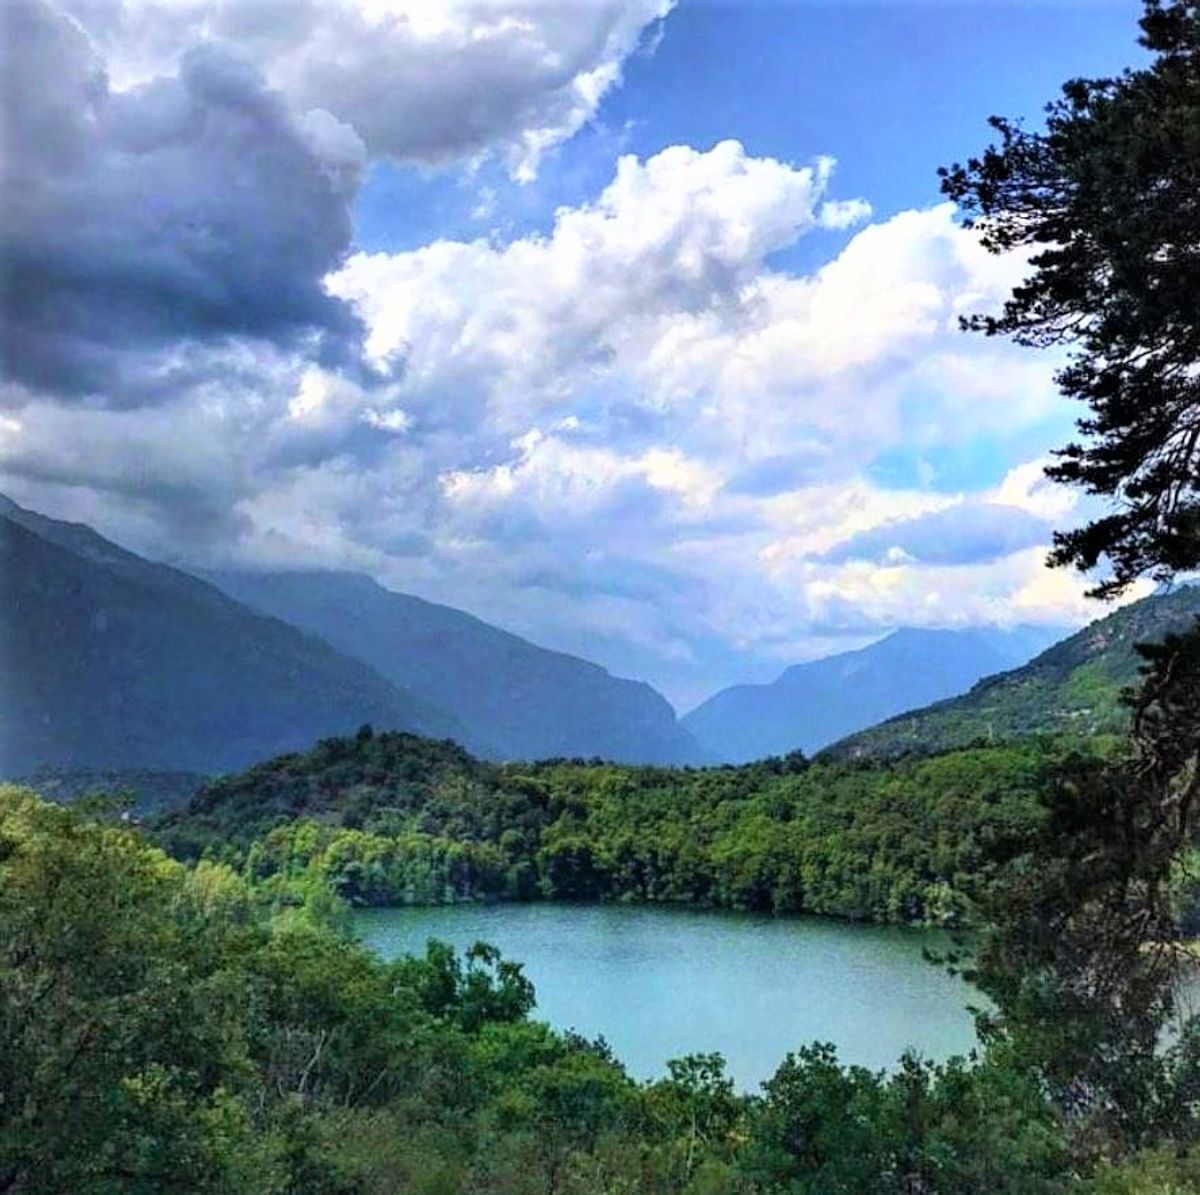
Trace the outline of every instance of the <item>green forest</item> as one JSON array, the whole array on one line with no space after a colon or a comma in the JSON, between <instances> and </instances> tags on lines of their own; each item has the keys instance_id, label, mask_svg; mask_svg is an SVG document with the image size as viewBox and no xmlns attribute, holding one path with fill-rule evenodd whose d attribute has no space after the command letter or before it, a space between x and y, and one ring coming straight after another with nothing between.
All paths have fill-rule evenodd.
<instances>
[{"instance_id":1,"label":"green forest","mask_svg":"<svg viewBox=\"0 0 1200 1195\"><path fill-rule=\"evenodd\" d=\"M1200 639L1176 636L1148 653L1133 742L1040 739L886 763L812 763L798 755L736 768L672 770L565 761L498 766L479 762L453 744L363 730L206 786L187 809L137 824L120 798L54 806L24 788L0 788L0 935L4 943L0 1189L22 1192L449 1192L925 1195L1147 1195L1199 1189L1200 1033L1191 1024L1162 1044L1173 990L1159 963L1185 925L1184 843L1162 828L1163 792L1178 792L1179 746L1193 750ZM385 963L349 936L351 904L477 900L636 900L936 923L964 930L953 958L992 1003L978 1018L979 1051L941 1064L906 1055L884 1073L841 1064L832 1046L799 1043L757 1093L738 1092L717 1054L679 1057L651 1082L634 1081L606 1045L532 1020L536 994L518 964L481 942L462 954L433 941L424 955ZM1156 917L1124 929L1116 916L1145 905Z\"/></svg>"},{"instance_id":2,"label":"green forest","mask_svg":"<svg viewBox=\"0 0 1200 1195\"><path fill-rule=\"evenodd\" d=\"M811 764L799 755L742 767L674 770L576 762L497 766L480 763L453 745L363 729L356 738L325 740L308 754L283 757L203 789L187 810L152 824L155 839L180 859L221 861L280 893L322 882L352 905L434 904L466 900L625 900L956 926L964 921L966 895L994 843L1033 833L1041 816L1038 795L1074 754L1099 756L1105 743L1038 740L884 764Z\"/></svg>"},{"instance_id":3,"label":"green forest","mask_svg":"<svg viewBox=\"0 0 1200 1195\"><path fill-rule=\"evenodd\" d=\"M175 863L135 829L44 802L26 790L0 788L0 931L3 935L0 1190L36 1193L223 1192L364 1195L374 1192L587 1193L980 1193L1110 1195L1193 1190L1200 1181L1200 1155L1181 1148L1192 1133L1191 1101L1200 1081L1200 1043L1188 1037L1166 1056L1156 1080L1156 1116L1172 1118L1173 1144L1147 1145L1124 1160L1081 1155L1050 1095L1005 1049L939 1066L905 1057L889 1075L840 1066L830 1047L813 1045L788 1056L759 1095L737 1094L716 1055L682 1057L650 1084L631 1081L604 1044L554 1032L528 1017L535 996L519 965L480 944L463 957L433 943L425 957L385 964L343 935L336 898L319 885L292 902L221 863Z\"/></svg>"}]
</instances>

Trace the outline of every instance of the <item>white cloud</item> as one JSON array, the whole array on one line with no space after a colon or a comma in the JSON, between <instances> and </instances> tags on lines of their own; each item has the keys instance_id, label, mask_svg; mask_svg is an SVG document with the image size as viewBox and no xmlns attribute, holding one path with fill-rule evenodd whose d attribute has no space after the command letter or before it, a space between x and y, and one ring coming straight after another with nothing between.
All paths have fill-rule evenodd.
<instances>
[{"instance_id":1,"label":"white cloud","mask_svg":"<svg viewBox=\"0 0 1200 1195\"><path fill-rule=\"evenodd\" d=\"M808 617L817 622L844 622L849 615L878 626L920 625L941 626L1009 625L1021 622L1058 626L1075 625L1103 614L1102 606L1085 596L1087 581L1075 574L1045 568L1045 548L1033 547L966 569L957 566L919 565L901 559L885 563L854 562L833 568L807 563L796 568L788 578L802 593Z\"/></svg>"},{"instance_id":2,"label":"white cloud","mask_svg":"<svg viewBox=\"0 0 1200 1195\"><path fill-rule=\"evenodd\" d=\"M894 624L1083 618L1080 579L1044 571L1040 531L1080 516L1075 495L1044 481L1036 456L1060 438L1065 411L1052 386L1053 360L957 333L958 315L999 301L1026 267L987 255L945 204L872 223L867 202L835 195L832 159L796 164L752 156L736 141L619 159L611 182L590 202L560 209L545 235L435 242L408 253L347 255L351 206L364 173L381 155L433 166L499 157L518 180L590 117L672 0L328 0L63 0L76 19L39 0L12 0L8 26L22 35L0 49L15 85L4 234L27 273L8 326L10 379L0 387L0 484L20 500L100 529L160 558L355 567L698 697L702 687L863 639ZM967 494L941 484L942 462L983 442L1011 471L991 489ZM802 237L842 245L822 268L800 273L778 264ZM474 219L492 222L497 193L480 184ZM912 460L881 485L888 454Z\"/></svg>"},{"instance_id":3,"label":"white cloud","mask_svg":"<svg viewBox=\"0 0 1200 1195\"><path fill-rule=\"evenodd\" d=\"M1013 506L1055 523L1063 523L1080 505L1080 492L1052 481L1044 475L1051 458L1043 457L1016 466L1008 472L992 497L997 504Z\"/></svg>"},{"instance_id":4,"label":"white cloud","mask_svg":"<svg viewBox=\"0 0 1200 1195\"><path fill-rule=\"evenodd\" d=\"M550 234L508 243L442 241L406 254L357 254L329 283L334 294L353 303L369 326L368 349L382 361L403 355L405 408L432 426L471 426L495 448L569 414L605 443L623 435L720 459L728 481L771 460L792 462L793 484L856 474L882 450L900 441L943 445L984 433L1010 435L1060 412L1047 361L1026 358L1001 345L965 341L953 323L963 295L999 297L1012 277L1012 263L996 262L956 225L948 205L865 227L830 264L808 277L771 270L766 259L851 206L826 199L833 163L801 167L751 157L734 141L703 153L675 146L646 161L622 158L615 179L591 205L560 211Z\"/></svg>"},{"instance_id":5,"label":"white cloud","mask_svg":"<svg viewBox=\"0 0 1200 1195\"><path fill-rule=\"evenodd\" d=\"M671 501L663 516L683 522L709 511L720 488L720 478L710 468L672 448L657 448L629 457L603 447L579 445L534 431L517 440L518 460L483 470L451 471L442 475L442 488L456 518L487 522L498 506L522 504L547 528L581 528L591 534L596 517L607 511L619 513L637 503L657 505L656 495ZM615 530L626 543L632 538L629 528L618 523Z\"/></svg>"},{"instance_id":6,"label":"white cloud","mask_svg":"<svg viewBox=\"0 0 1200 1195\"><path fill-rule=\"evenodd\" d=\"M329 115L353 129L371 155L436 165L498 153L517 179L532 178L544 153L574 134L595 112L605 93L619 81L623 62L673 5L673 0L339 0L295 4L286 0L142 0L68 0L68 6L105 52L116 86L124 88L168 72L182 53L195 44L212 40L232 47L255 62L300 114L318 110L327 132ZM341 137L338 154L351 144Z\"/></svg>"},{"instance_id":7,"label":"white cloud","mask_svg":"<svg viewBox=\"0 0 1200 1195\"><path fill-rule=\"evenodd\" d=\"M357 254L329 283L333 295L353 301L371 326L368 347L381 361L402 352L415 401L443 410L451 402L491 422L500 434L517 435L545 410L576 400L583 389L622 373L639 389L639 402L665 408L694 392L695 359L685 380L672 376L673 365L690 345L693 358L725 350L720 340L754 317L765 256L823 224L831 162L800 168L748 156L738 142L724 142L705 154L677 145L643 163L629 156L620 160L615 179L591 206L559 210L550 236L525 238L500 247L487 241L437 243L403 254Z\"/></svg>"},{"instance_id":8,"label":"white cloud","mask_svg":"<svg viewBox=\"0 0 1200 1195\"><path fill-rule=\"evenodd\" d=\"M368 407L363 411L362 420L370 427L401 435L411 429L412 423L411 417L405 411L398 409L383 411L373 407Z\"/></svg>"},{"instance_id":9,"label":"white cloud","mask_svg":"<svg viewBox=\"0 0 1200 1195\"><path fill-rule=\"evenodd\" d=\"M823 268L804 275L772 264L800 238L867 219L865 204L832 197L832 162L799 166L751 156L731 141L704 152L677 145L643 162L627 156L594 202L559 211L550 232L505 243L439 241L408 253L356 255L326 281L331 295L356 309L381 376L369 385L281 351L257 364L239 352L150 418L100 410L70 413L48 401L12 401L0 432L0 466L16 492L57 513L94 516L88 494L106 492L101 528L161 554L165 544L211 563L222 550L237 559L366 568L392 584L467 608L540 639L658 681L680 698L699 698L702 688L866 638L896 624L1079 620L1083 583L1063 573L1046 580L1043 547L1029 547L1029 529L1073 517L1072 496L1042 481L1034 456L1059 429L1064 409L1050 382L1053 361L957 332L956 313L1002 296L1017 267L984 254L945 205L863 226ZM995 487L973 494L930 488L937 475L886 487L872 479L876 461L895 451L951 455L983 438L1013 468ZM923 559L916 539L889 541L866 559L835 552L840 544L894 524L941 517L934 531L950 536L961 514L974 551ZM1021 511L1023 533L989 554L985 541L1006 509ZM317 136L354 154L335 126L316 122Z\"/></svg>"}]
</instances>

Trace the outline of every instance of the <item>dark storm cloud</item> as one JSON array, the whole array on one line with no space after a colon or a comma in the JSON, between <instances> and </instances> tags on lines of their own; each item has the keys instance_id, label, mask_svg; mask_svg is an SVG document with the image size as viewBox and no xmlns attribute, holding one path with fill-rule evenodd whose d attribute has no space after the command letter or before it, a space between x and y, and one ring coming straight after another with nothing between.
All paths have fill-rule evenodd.
<instances>
[{"instance_id":1,"label":"dark storm cloud","mask_svg":"<svg viewBox=\"0 0 1200 1195\"><path fill-rule=\"evenodd\" d=\"M1023 549L1048 543L1052 532L1045 521L1017 507L979 502L968 502L963 504L913 518L887 523L855 535L836 545L821 558L832 564L861 559L884 564L895 549L918 563L940 565L980 564L1001 558Z\"/></svg>"},{"instance_id":2,"label":"dark storm cloud","mask_svg":"<svg viewBox=\"0 0 1200 1195\"><path fill-rule=\"evenodd\" d=\"M0 254L5 312L2 347L5 375L27 387L71 398L97 396L114 405L137 405L179 388L184 351L246 337L304 349L327 366L354 362L362 328L346 304L325 294L321 279L343 259L352 235L347 204L357 176L344 151L355 135L325 114L297 123L252 66L217 46L200 46L183 56L177 76L159 78L125 92L113 92L87 38L75 24L36 0L11 0L5 5L0 70L3 74L4 166L0 184L4 219ZM318 153L322 141L342 153L332 164Z\"/></svg>"}]
</instances>

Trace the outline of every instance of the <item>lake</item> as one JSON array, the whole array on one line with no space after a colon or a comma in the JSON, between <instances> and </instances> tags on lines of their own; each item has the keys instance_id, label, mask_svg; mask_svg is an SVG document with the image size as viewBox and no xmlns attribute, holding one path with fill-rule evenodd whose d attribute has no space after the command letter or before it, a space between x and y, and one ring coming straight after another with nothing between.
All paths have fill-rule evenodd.
<instances>
[{"instance_id":1,"label":"lake","mask_svg":"<svg viewBox=\"0 0 1200 1195\"><path fill-rule=\"evenodd\" d=\"M752 915L621 905L508 904L361 910L355 914L356 931L367 944L386 958L423 951L428 938L438 938L462 949L481 939L499 947L505 957L522 962L537 991L537 1015L560 1029L573 1029L591 1038L603 1035L630 1073L639 1078L661 1076L667 1059L697 1052L721 1052L737 1085L749 1091L771 1075L787 1052L815 1040L835 1043L842 1061L879 1069L892 1066L907 1047L937 1061L969 1051L975 1040L967 1005L973 994L967 984L922 959L922 947L944 945L945 938L930 931L854 924L818 918L776 919Z\"/></svg>"}]
</instances>

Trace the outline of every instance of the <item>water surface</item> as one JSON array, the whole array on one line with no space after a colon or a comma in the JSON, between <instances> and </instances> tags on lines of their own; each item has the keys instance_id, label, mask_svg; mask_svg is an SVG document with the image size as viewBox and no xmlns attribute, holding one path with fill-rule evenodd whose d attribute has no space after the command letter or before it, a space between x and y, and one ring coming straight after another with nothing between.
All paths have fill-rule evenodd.
<instances>
[{"instance_id":1,"label":"water surface","mask_svg":"<svg viewBox=\"0 0 1200 1195\"><path fill-rule=\"evenodd\" d=\"M874 1068L890 1067L907 1047L935 1060L967 1052L975 1042L967 1005L973 994L969 986L922 959L922 947L943 944L940 935L910 929L858 925L817 918L775 919L750 915L617 905L510 904L367 910L356 913L356 929L366 943L385 957L421 952L430 937L464 948L481 939L498 946L506 957L522 962L538 993L537 1015L560 1029L573 1029L589 1037L604 1036L633 1075L645 1079L664 1074L666 1060L689 1053L720 1051L740 1088L751 1089L774 1072L785 1053L815 1040L835 1043L842 1061Z\"/></svg>"}]
</instances>

